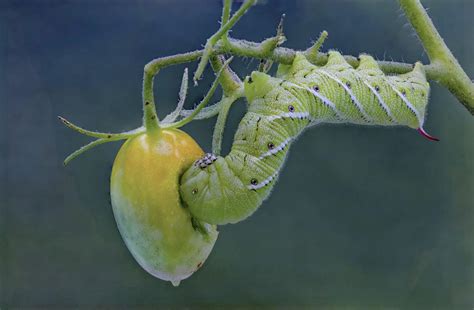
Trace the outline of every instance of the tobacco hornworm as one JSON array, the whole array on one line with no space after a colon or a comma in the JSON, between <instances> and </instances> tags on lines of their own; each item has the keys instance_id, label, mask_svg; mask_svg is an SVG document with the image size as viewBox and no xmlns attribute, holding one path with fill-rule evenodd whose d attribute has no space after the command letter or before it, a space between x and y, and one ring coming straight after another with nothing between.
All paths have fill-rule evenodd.
<instances>
[{"instance_id":1,"label":"tobacco hornworm","mask_svg":"<svg viewBox=\"0 0 474 310\"><path fill-rule=\"evenodd\" d=\"M224 157L207 154L184 173L181 179L181 197L191 212L197 219L214 224L236 223L251 215L268 195L276 181L292 141L307 127L321 123L352 123L364 125L382 125L386 126L401 125L416 129L430 139L434 139L423 130L423 125L430 87L426 79L424 69L421 63L416 63L411 72L395 76L384 75L373 58L367 55L360 55L360 65L355 69L347 63L341 54L335 51L331 51L326 65L319 67L310 63L303 54L298 53L291 65L280 65L276 77L272 77L264 73L255 71L245 81L245 93L248 103L248 111L239 124L230 153Z\"/></svg>"}]
</instances>

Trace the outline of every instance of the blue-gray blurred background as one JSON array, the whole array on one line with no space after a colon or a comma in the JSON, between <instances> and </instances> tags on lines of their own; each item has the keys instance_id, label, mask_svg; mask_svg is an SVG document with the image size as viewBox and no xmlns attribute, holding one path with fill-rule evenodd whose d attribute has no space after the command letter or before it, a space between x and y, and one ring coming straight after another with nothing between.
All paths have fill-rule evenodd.
<instances>
[{"instance_id":1,"label":"blue-gray blurred background","mask_svg":"<svg viewBox=\"0 0 474 310\"><path fill-rule=\"evenodd\" d=\"M64 127L55 116L62 115L85 128L118 132L141 125L141 84L143 64L156 57L198 49L219 25L221 0L123 0L5 1L0 2L0 276L1 284L0 307L97 307L272 306L341 309L472 309L474 302L474 119L447 90L433 83L426 130L442 139L434 144L407 128L371 128L351 126L321 126L307 131L294 145L274 193L252 217L238 224L220 227L220 237L204 267L176 288L147 274L131 257L118 233L109 202L109 174L119 143L104 145L77 158L67 167L61 166L64 157L90 140ZM234 37L259 40L273 35L281 14L285 13L286 46L304 50L324 29L330 33L324 49L335 48L346 54L368 53L380 59L428 62L426 55L395 1L269 0L252 8L231 33ZM468 74L474 78L474 2L470 0L423 0L438 29ZM183 65L163 70L156 79L155 93L161 118L175 107ZM184 128L209 152L214 119L194 122ZM243 101L233 106L223 148L228 151L236 127L246 108ZM214 76L208 71L198 87L190 87L188 108L198 101L207 90ZM258 66L258 60L235 60L232 65L242 77ZM189 63L191 73L197 63Z\"/></svg>"}]
</instances>

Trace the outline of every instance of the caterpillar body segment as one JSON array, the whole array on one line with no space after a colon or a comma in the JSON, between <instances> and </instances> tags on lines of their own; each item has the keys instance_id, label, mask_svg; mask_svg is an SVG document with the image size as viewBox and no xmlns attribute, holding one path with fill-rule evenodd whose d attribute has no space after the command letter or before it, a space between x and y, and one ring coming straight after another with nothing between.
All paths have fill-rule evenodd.
<instances>
[{"instance_id":1,"label":"caterpillar body segment","mask_svg":"<svg viewBox=\"0 0 474 310\"><path fill-rule=\"evenodd\" d=\"M207 223L216 224L236 223L251 215L269 195L277 179L286 158L291 142L297 138L306 127L321 123L351 123L365 125L380 125L387 126L402 125L417 129L424 135L431 138L423 129L423 125L429 93L429 87L422 64L417 63L411 72L402 75L388 76L382 72L373 58L367 55L360 55L360 65L355 69L347 63L340 53L331 50L326 65L319 67L310 63L303 54L298 53L291 65L280 65L275 78L261 72L253 72L245 81L245 93L248 103L248 111L242 119L236 132L230 153L224 157L208 154L185 172L181 178L180 192L184 203L194 217Z\"/></svg>"}]
</instances>

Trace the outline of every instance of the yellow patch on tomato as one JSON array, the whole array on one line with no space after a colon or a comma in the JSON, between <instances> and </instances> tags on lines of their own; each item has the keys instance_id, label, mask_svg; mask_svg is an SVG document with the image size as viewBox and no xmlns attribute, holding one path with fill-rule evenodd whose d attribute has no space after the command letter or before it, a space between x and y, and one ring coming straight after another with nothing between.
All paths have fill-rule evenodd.
<instances>
[{"instance_id":1,"label":"yellow patch on tomato","mask_svg":"<svg viewBox=\"0 0 474 310\"><path fill-rule=\"evenodd\" d=\"M217 238L218 233L215 226L193 220L189 212L181 203L179 192L179 179L182 173L197 159L203 155L203 151L191 137L179 129L161 129L150 133L145 133L127 140L118 153L113 166L111 178L111 197L114 215L120 232L129 250L140 265L151 274L161 279L169 281L176 285L182 280L188 277L199 268L209 255Z\"/></svg>"}]
</instances>

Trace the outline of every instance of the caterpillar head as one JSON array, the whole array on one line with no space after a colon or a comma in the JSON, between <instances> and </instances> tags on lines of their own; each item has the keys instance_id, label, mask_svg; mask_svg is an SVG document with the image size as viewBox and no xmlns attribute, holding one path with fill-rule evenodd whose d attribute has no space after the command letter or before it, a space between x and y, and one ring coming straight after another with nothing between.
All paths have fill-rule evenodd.
<instances>
[{"instance_id":1,"label":"caterpillar head","mask_svg":"<svg viewBox=\"0 0 474 310\"><path fill-rule=\"evenodd\" d=\"M244 81L244 88L246 97L248 102L252 102L256 98L261 98L271 90L274 86L274 78L262 72L257 71L253 71L250 76L247 76Z\"/></svg>"}]
</instances>

